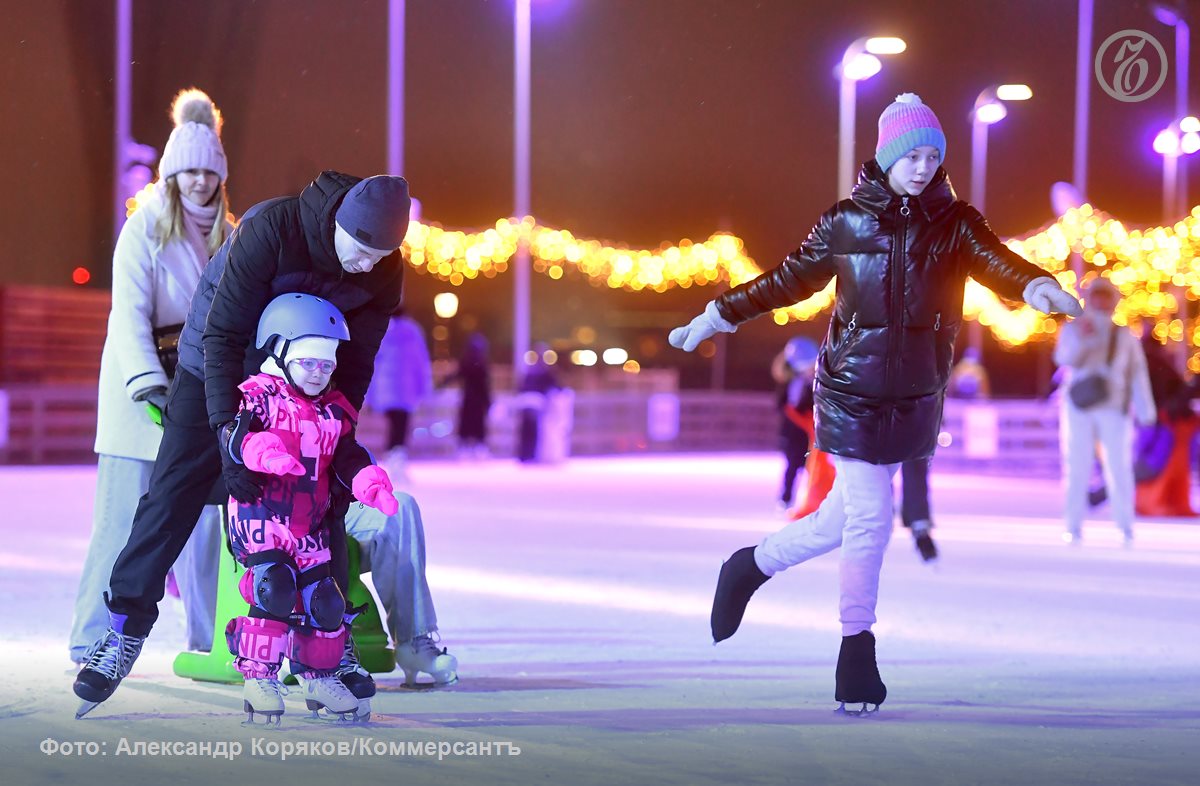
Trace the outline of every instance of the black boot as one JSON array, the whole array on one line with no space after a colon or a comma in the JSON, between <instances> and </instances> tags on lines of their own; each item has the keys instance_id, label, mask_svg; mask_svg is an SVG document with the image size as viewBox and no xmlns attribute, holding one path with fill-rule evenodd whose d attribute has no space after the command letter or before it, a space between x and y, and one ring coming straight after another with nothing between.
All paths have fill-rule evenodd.
<instances>
[{"instance_id":1,"label":"black boot","mask_svg":"<svg viewBox=\"0 0 1200 786\"><path fill-rule=\"evenodd\" d=\"M937 548L928 529L919 532L914 530L914 539L915 545L920 555L925 562L929 562L937 559L938 555Z\"/></svg>"},{"instance_id":2,"label":"black boot","mask_svg":"<svg viewBox=\"0 0 1200 786\"><path fill-rule=\"evenodd\" d=\"M886 698L887 692L878 670L875 651L875 639L871 631L863 631L855 635L843 637L836 670L835 700L842 703L838 711L858 715L876 711ZM845 703L862 704L862 709L857 711L845 709ZM867 704L875 704L874 709L868 711Z\"/></svg>"},{"instance_id":3,"label":"black boot","mask_svg":"<svg viewBox=\"0 0 1200 786\"><path fill-rule=\"evenodd\" d=\"M732 636L740 625L747 605L754 592L770 578L759 570L754 559L754 547L745 547L735 552L722 565L714 598L710 622L714 644Z\"/></svg>"}]
</instances>

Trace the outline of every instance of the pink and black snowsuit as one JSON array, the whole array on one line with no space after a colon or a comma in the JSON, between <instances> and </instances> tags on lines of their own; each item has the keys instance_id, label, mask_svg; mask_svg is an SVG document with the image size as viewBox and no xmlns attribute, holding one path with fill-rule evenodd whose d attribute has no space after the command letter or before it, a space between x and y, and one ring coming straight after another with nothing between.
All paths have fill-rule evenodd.
<instances>
[{"instance_id":1,"label":"pink and black snowsuit","mask_svg":"<svg viewBox=\"0 0 1200 786\"><path fill-rule=\"evenodd\" d=\"M303 466L303 474L267 474L261 499L248 505L229 499L229 534L235 558L247 568L240 582L240 590L251 607L249 615L231 619L225 633L237 667L248 679L276 675L284 655L292 661L292 671L309 676L328 676L341 660L349 621L343 596L331 574L329 530L324 518L331 506L331 484L339 483L348 490L355 475L372 462L369 452L354 440L358 411L336 390L311 398L274 375L254 374L239 386L243 395L229 451L241 463L253 436L263 431L278 436L287 452Z\"/></svg>"}]
</instances>

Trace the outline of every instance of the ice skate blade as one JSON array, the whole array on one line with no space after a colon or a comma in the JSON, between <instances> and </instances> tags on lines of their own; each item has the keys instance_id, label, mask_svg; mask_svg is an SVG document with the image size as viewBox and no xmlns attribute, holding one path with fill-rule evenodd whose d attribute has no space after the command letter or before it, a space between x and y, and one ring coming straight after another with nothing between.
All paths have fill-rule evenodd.
<instances>
[{"instance_id":1,"label":"ice skate blade","mask_svg":"<svg viewBox=\"0 0 1200 786\"><path fill-rule=\"evenodd\" d=\"M418 682L417 677L420 673L426 673L428 672L413 671L411 672L404 670L405 678L404 686L409 689L414 690L433 690L450 686L456 684L459 680L457 671L449 672L449 677L445 679L439 680L437 676L433 674L429 675L434 678L432 682Z\"/></svg>"},{"instance_id":2,"label":"ice skate blade","mask_svg":"<svg viewBox=\"0 0 1200 786\"><path fill-rule=\"evenodd\" d=\"M82 701L75 715L75 719L79 720L100 704L102 702L85 701Z\"/></svg>"},{"instance_id":3,"label":"ice skate blade","mask_svg":"<svg viewBox=\"0 0 1200 786\"><path fill-rule=\"evenodd\" d=\"M841 702L839 707L833 712L836 714L854 717L872 717L878 713L880 705L875 703L871 709L867 706L872 702L849 702L853 705L862 704L861 709L855 710L846 708L846 702Z\"/></svg>"},{"instance_id":4,"label":"ice skate blade","mask_svg":"<svg viewBox=\"0 0 1200 786\"><path fill-rule=\"evenodd\" d=\"M323 725L335 724L340 725L349 725L357 723L364 723L370 717L363 718L358 715L357 709L339 713L335 713L323 707L319 709L311 709L310 715L304 718L306 722Z\"/></svg>"}]
</instances>

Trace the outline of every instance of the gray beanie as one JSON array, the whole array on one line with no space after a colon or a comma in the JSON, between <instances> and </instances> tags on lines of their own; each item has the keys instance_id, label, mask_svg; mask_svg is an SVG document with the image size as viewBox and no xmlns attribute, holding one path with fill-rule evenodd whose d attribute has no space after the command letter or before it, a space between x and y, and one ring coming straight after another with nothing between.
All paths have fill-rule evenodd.
<instances>
[{"instance_id":1,"label":"gray beanie","mask_svg":"<svg viewBox=\"0 0 1200 786\"><path fill-rule=\"evenodd\" d=\"M360 181L347 192L335 215L336 222L352 237L363 245L376 250L393 250L401 246L407 233L411 200L408 185L404 178L396 176L378 175Z\"/></svg>"}]
</instances>

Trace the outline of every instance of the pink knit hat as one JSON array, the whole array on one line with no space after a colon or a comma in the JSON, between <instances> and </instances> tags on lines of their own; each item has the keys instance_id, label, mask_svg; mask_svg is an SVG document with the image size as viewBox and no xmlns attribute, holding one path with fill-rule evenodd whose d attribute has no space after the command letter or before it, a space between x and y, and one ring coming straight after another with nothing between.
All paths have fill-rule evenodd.
<instances>
[{"instance_id":1,"label":"pink knit hat","mask_svg":"<svg viewBox=\"0 0 1200 786\"><path fill-rule=\"evenodd\" d=\"M946 152L946 139L937 117L929 107L922 103L920 97L912 93L905 93L898 96L894 102L883 111L878 122L878 139L875 158L882 170L886 173L896 161L918 146L929 145L937 148L944 163Z\"/></svg>"},{"instance_id":2,"label":"pink knit hat","mask_svg":"<svg viewBox=\"0 0 1200 786\"><path fill-rule=\"evenodd\" d=\"M220 182L224 183L227 177L227 161L220 138L222 120L221 113L203 91L192 88L181 91L174 100L171 111L176 125L166 144L159 165L160 178L165 179L180 172L192 169L202 169L212 171L219 176Z\"/></svg>"}]
</instances>

